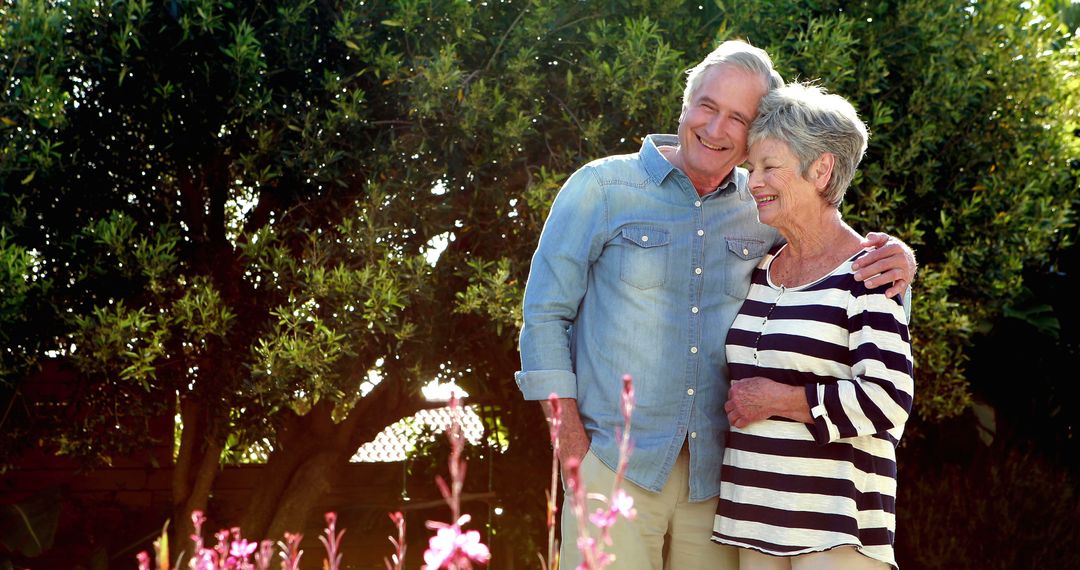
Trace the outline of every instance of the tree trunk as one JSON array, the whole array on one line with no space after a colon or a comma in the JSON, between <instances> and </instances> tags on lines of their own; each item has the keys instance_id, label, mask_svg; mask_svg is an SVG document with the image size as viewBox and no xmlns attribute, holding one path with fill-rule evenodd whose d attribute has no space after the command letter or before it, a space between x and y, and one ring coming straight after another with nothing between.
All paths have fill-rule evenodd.
<instances>
[{"instance_id":1,"label":"tree trunk","mask_svg":"<svg viewBox=\"0 0 1080 570\"><path fill-rule=\"evenodd\" d=\"M183 425L180 448L174 467L172 484L173 506L170 543L174 552L187 549L187 542L195 530L190 517L193 510L206 510L208 498L220 466L220 456L224 446L208 426L209 420L202 405L192 400L184 399L181 403L181 418Z\"/></svg>"},{"instance_id":2,"label":"tree trunk","mask_svg":"<svg viewBox=\"0 0 1080 570\"><path fill-rule=\"evenodd\" d=\"M278 540L285 531L295 532L304 527L313 505L326 493L332 489L338 472L344 467L362 444L372 439L388 425L423 408L426 403L419 397L407 397L395 380L387 379L366 397L362 398L343 421L335 424L331 418L333 404L325 400L316 405L303 417L290 413L278 438L279 446L272 453L259 487L255 491L241 525L246 536Z\"/></svg>"}]
</instances>

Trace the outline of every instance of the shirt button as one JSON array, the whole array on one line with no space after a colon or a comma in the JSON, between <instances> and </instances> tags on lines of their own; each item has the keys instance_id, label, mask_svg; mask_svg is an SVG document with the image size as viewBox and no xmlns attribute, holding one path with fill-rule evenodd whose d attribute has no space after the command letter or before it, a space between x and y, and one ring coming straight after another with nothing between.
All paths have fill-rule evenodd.
<instances>
[{"instance_id":1,"label":"shirt button","mask_svg":"<svg viewBox=\"0 0 1080 570\"><path fill-rule=\"evenodd\" d=\"M690 348L690 351L692 354L696 354L698 352L698 348L695 346L694 346Z\"/></svg>"},{"instance_id":2,"label":"shirt button","mask_svg":"<svg viewBox=\"0 0 1080 570\"><path fill-rule=\"evenodd\" d=\"M743 250L743 254L744 256L748 256L749 255L749 251L748 248L744 248Z\"/></svg>"},{"instance_id":3,"label":"shirt button","mask_svg":"<svg viewBox=\"0 0 1080 570\"><path fill-rule=\"evenodd\" d=\"M703 236L705 232L704 231L703 229L698 229L697 231L697 235L699 236Z\"/></svg>"},{"instance_id":4,"label":"shirt button","mask_svg":"<svg viewBox=\"0 0 1080 570\"><path fill-rule=\"evenodd\" d=\"M695 432L691 432L690 436L692 439L696 439L697 437L697 433Z\"/></svg>"},{"instance_id":5,"label":"shirt button","mask_svg":"<svg viewBox=\"0 0 1080 570\"><path fill-rule=\"evenodd\" d=\"M699 308L695 306L691 308L691 312L695 314L696 314L699 312Z\"/></svg>"},{"instance_id":6,"label":"shirt button","mask_svg":"<svg viewBox=\"0 0 1080 570\"><path fill-rule=\"evenodd\" d=\"M698 267L694 269L694 273L698 275L701 275L702 273L702 268Z\"/></svg>"},{"instance_id":7,"label":"shirt button","mask_svg":"<svg viewBox=\"0 0 1080 570\"><path fill-rule=\"evenodd\" d=\"M647 235L643 235L641 238L642 243L643 242L647 242L649 239Z\"/></svg>"},{"instance_id":8,"label":"shirt button","mask_svg":"<svg viewBox=\"0 0 1080 570\"><path fill-rule=\"evenodd\" d=\"M695 392L694 389L691 388L687 390L687 394L691 396L693 396Z\"/></svg>"},{"instance_id":9,"label":"shirt button","mask_svg":"<svg viewBox=\"0 0 1080 570\"><path fill-rule=\"evenodd\" d=\"M698 201L695 201L694 206L697 207L701 207L702 203L699 199Z\"/></svg>"}]
</instances>

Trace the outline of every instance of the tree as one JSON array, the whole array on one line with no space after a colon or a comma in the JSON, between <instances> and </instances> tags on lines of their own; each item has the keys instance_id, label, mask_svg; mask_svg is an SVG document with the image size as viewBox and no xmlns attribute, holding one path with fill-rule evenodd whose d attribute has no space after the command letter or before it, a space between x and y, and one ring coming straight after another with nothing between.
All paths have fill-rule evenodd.
<instances>
[{"instance_id":1,"label":"tree","mask_svg":"<svg viewBox=\"0 0 1080 570\"><path fill-rule=\"evenodd\" d=\"M26 2L3 8L5 72L11 77L5 99L3 177L5 277L5 292L47 295L46 310L36 315L5 309L4 336L29 339L6 349L4 382L17 389L9 404L18 402L23 356L60 360L81 378L76 396L60 414L27 418L56 452L98 463L147 445L146 419L180 413L183 428L174 473L174 520L186 522L192 509L204 508L221 460L270 439L266 481L245 521L253 536L280 532L326 484L328 474L382 427L423 404L413 394L424 360L401 358L420 330L412 307L430 294L431 272L421 253L431 221L418 216L427 200L415 188L430 188L434 179L398 154L372 154L371 149L386 146L391 133L369 117L364 90L385 80L398 65L391 55L372 65L378 30L351 26L359 18L379 18L379 11L352 5L338 13L307 2L233 7L215 2L98 4ZM360 398L360 383L375 369L386 379L371 398Z\"/></svg>"},{"instance_id":2,"label":"tree","mask_svg":"<svg viewBox=\"0 0 1080 570\"><path fill-rule=\"evenodd\" d=\"M857 229L890 231L917 247L922 266L916 285L913 328L919 374L918 417L930 421L955 415L969 404L965 344L973 330L1017 301L1023 269L1045 263L1047 253L1066 244L1078 174L1066 161L1077 156L1075 40L1039 17L1040 3L959 4L937 0L884 3L799 2L683 4L648 0L473 2L453 0L222 3L204 0L94 2L33 0L0 6L0 65L6 80L0 104L0 333L5 414L3 459L10 462L28 432L55 451L94 463L146 446L145 422L178 410L182 419L174 482L174 522L204 506L221 462L264 454L266 477L242 523L247 536L272 536L302 520L310 499L331 485L333 471L380 428L422 405L417 388L432 378L457 379L474 395L500 402L517 442L545 438L536 405L522 403L513 382L520 301L532 251L553 196L567 175L589 159L637 149L645 133L675 131L684 75L718 40L741 36L770 51L786 78L814 78L853 101L873 131L869 153L844 208ZM59 362L79 377L77 398L53 414L29 406L23 395L36 365ZM523 471L513 458L543 455L542 447L512 444L506 469ZM434 263L426 259L440 239L448 245Z\"/></svg>"}]
</instances>

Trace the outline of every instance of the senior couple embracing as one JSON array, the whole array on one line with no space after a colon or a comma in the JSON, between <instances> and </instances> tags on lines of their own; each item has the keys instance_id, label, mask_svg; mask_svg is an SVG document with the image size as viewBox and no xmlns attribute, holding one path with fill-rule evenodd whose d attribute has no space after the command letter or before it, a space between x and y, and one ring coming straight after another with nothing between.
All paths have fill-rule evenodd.
<instances>
[{"instance_id":1,"label":"senior couple embracing","mask_svg":"<svg viewBox=\"0 0 1080 570\"><path fill-rule=\"evenodd\" d=\"M814 86L784 83L764 51L739 41L726 41L688 72L677 135L647 135L637 153L596 159L573 174L556 196L534 255L524 298L524 323L520 340L522 368L515 378L525 398L546 404L551 393L561 400L560 461L580 463L580 477L589 490L610 490L618 460L622 375L634 377L633 448L622 489L632 496L638 516L612 526L613 569L894 569L896 471L895 450L911 408L913 393L911 350L903 295L915 274L915 259L909 247L880 233L863 237L844 222L838 208L867 147L868 131L851 104ZM561 568L572 570L579 565L576 520L563 502Z\"/></svg>"}]
</instances>

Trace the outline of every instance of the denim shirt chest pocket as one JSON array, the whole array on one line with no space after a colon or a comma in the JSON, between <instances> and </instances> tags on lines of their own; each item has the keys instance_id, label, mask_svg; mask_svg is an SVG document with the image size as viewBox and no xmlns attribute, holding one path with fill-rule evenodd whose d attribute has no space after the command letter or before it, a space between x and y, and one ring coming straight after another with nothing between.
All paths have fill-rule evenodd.
<instances>
[{"instance_id":1,"label":"denim shirt chest pocket","mask_svg":"<svg viewBox=\"0 0 1080 570\"><path fill-rule=\"evenodd\" d=\"M649 289L661 286L666 282L670 245L670 234L668 230L652 226L630 226L622 229L620 239L622 243L620 278L628 284L640 289Z\"/></svg>"},{"instance_id":2,"label":"denim shirt chest pocket","mask_svg":"<svg viewBox=\"0 0 1080 570\"><path fill-rule=\"evenodd\" d=\"M725 289L727 294L745 300L749 290L751 274L769 248L769 244L763 240L750 237L725 237L727 247L725 269Z\"/></svg>"}]
</instances>

